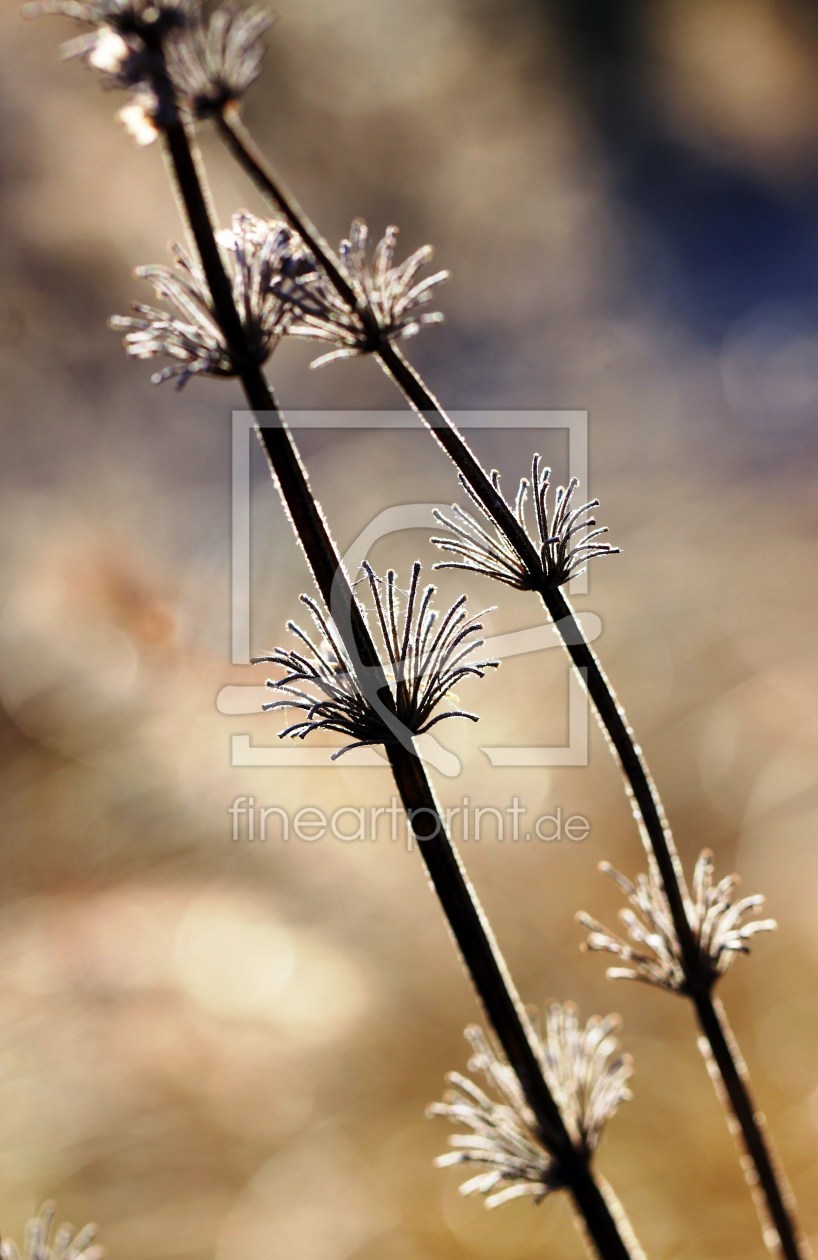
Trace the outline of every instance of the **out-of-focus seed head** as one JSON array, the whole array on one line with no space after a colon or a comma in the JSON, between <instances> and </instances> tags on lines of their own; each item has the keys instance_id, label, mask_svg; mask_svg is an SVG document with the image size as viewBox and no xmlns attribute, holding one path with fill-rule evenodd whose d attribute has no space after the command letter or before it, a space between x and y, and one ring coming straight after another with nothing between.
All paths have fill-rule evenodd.
<instances>
[{"instance_id":1,"label":"out-of-focus seed head","mask_svg":"<svg viewBox=\"0 0 818 1260\"><path fill-rule=\"evenodd\" d=\"M773 919L746 918L764 906L764 896L756 895L734 900L739 878L732 874L715 883L713 854L705 849L697 860L688 914L698 949L698 975L687 977L671 913L657 871L639 875L634 883L606 864L600 868L613 879L625 894L628 906L619 913L626 930L624 936L608 929L586 913L578 918L590 933L584 945L587 950L610 953L626 965L608 969L609 978L638 980L672 992L688 992L692 984L711 985L730 968L738 955L750 953L750 941L756 933L772 931L777 925Z\"/></svg>"},{"instance_id":2,"label":"out-of-focus seed head","mask_svg":"<svg viewBox=\"0 0 818 1260\"><path fill-rule=\"evenodd\" d=\"M437 1159L437 1166L472 1165L481 1170L461 1186L461 1194L482 1194L489 1209L518 1197L533 1197L536 1203L565 1185L558 1152L548 1150L513 1069L482 1030L473 1026L465 1032L473 1050L468 1071L480 1074L488 1084L488 1093L467 1076L453 1072L448 1079L451 1088L442 1101L429 1108L429 1115L443 1117L466 1131L450 1138L451 1151ZM618 1016L593 1017L583 1026L574 1004L552 1003L546 1011L543 1034L536 1047L546 1080L575 1148L588 1157L597 1149L606 1123L630 1094L628 1083L632 1074L631 1058L620 1054L617 1040Z\"/></svg>"},{"instance_id":3,"label":"out-of-focus seed head","mask_svg":"<svg viewBox=\"0 0 818 1260\"><path fill-rule=\"evenodd\" d=\"M165 47L168 73L185 109L194 117L202 119L216 115L239 103L259 74L265 50L264 37L275 19L268 10L254 6L244 10L237 5L227 4L217 9L209 16L202 15L198 20L171 33Z\"/></svg>"},{"instance_id":4,"label":"out-of-focus seed head","mask_svg":"<svg viewBox=\"0 0 818 1260\"><path fill-rule=\"evenodd\" d=\"M72 1225L65 1223L54 1229L56 1211L53 1203L45 1203L37 1216L28 1222L22 1254L14 1242L7 1239L0 1240L0 1260L102 1260L105 1254L104 1249L96 1242L97 1226L90 1224L76 1232Z\"/></svg>"},{"instance_id":5,"label":"out-of-focus seed head","mask_svg":"<svg viewBox=\"0 0 818 1260\"><path fill-rule=\"evenodd\" d=\"M181 28L200 18L202 11L202 0L34 0L23 7L24 16L31 17L49 15L64 16L92 28L100 35L109 29L125 37L131 36L155 43L162 39L168 31Z\"/></svg>"},{"instance_id":6,"label":"out-of-focus seed head","mask_svg":"<svg viewBox=\"0 0 818 1260\"><path fill-rule=\"evenodd\" d=\"M344 273L356 297L359 310L352 310L320 268L302 276L291 297L299 315L290 328L290 334L320 341L333 348L314 362L314 367L332 360L375 352L385 343L414 336L425 326L443 321L443 313L428 310L435 287L448 278L448 272L440 271L422 279L417 278L434 256L430 244L417 250L401 264L394 264L399 229L391 225L375 249L371 264L367 257L368 227L361 218L353 222L349 238L341 242L340 253Z\"/></svg>"},{"instance_id":7,"label":"out-of-focus seed head","mask_svg":"<svg viewBox=\"0 0 818 1260\"><path fill-rule=\"evenodd\" d=\"M176 120L177 110L170 93L156 86L167 83L164 60L164 48L172 40L180 38L204 20L200 0L36 0L23 8L26 16L57 15L70 18L89 29L62 45L62 55L69 59L79 59L101 75L105 87L134 91L133 101L118 113L120 118L139 145L149 144L161 128Z\"/></svg>"},{"instance_id":8,"label":"out-of-focus seed head","mask_svg":"<svg viewBox=\"0 0 818 1260\"><path fill-rule=\"evenodd\" d=\"M243 211L233 217L231 230L219 234L219 246L232 283L234 300L247 342L242 348L229 346L220 326L201 264L179 245L173 246L176 268L157 266L140 268L137 274L151 283L157 295L169 303L171 310L136 304L130 317L113 317L110 327L123 332L127 354L143 360L166 356L172 362L152 378L157 383L174 378L180 388L194 375L233 377L248 363L259 365L269 357L286 328L292 312L278 294L275 282L296 247L289 229L280 224L265 222Z\"/></svg>"}]
</instances>

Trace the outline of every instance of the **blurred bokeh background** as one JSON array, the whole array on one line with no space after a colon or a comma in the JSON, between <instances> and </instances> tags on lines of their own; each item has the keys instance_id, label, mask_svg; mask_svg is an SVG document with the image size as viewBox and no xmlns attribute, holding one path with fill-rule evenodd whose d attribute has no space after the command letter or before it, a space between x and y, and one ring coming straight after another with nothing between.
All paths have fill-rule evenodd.
<instances>
[{"instance_id":1,"label":"blurred bokeh background","mask_svg":"<svg viewBox=\"0 0 818 1260\"><path fill-rule=\"evenodd\" d=\"M265 669L231 664L231 411L241 399L230 383L194 382L182 393L151 387L147 367L126 361L105 319L143 297L132 266L161 260L179 226L158 151L135 149L112 117L120 102L56 49L74 30L62 20L22 23L14 0L2 0L0 381L3 403L0 958L0 1222L11 1237L47 1195L73 1220L98 1219L111 1255L262 1260L566 1260L581 1253L564 1203L514 1204L493 1215L457 1195L458 1174L431 1168L449 1133L423 1111L467 1053L461 1031L478 1013L416 855L391 842L231 840L230 804L241 796L284 809L389 803L393 786L381 768L234 765L233 737L272 747L280 719L224 710L223 689L262 684ZM409 345L410 355L452 409L582 408L590 412L591 487L623 555L599 564L580 607L601 617L600 651L650 758L687 865L706 844L750 892L763 891L781 927L729 976L722 990L811 1236L818 1242L817 1149L818 599L814 580L818 510L818 26L815 6L790 0L468 0L280 0L264 74L247 101L246 120L330 238L362 213L377 231L396 221L406 250L430 239L454 277L441 294L448 322ZM586 767L492 769L482 745L566 741L568 671L558 651L513 659L462 698L483 715L479 728L442 730L464 769L436 783L446 804L506 805L516 793L531 819L559 810L589 819L584 842L462 845L525 1000L575 999L585 1013L621 1010L636 1098L611 1125L600 1158L651 1257L728 1260L763 1254L754 1214L683 1003L605 980L602 960L579 954L579 908L612 922L618 896L595 868L606 859L633 875L644 863L616 772L593 725ZM454 498L453 471L420 430L304 432L313 482L344 547L385 507ZM278 644L308 579L258 452L252 454L252 650ZM284 408L396 408L400 400L374 364L357 361L309 373L307 348L283 345L270 367ZM476 433L476 449L513 484L536 446L565 475L564 434ZM202 137L219 213L262 206L210 136ZM493 626L515 630L537 622L535 603L469 581L474 603L502 602ZM422 530L378 543L377 564L434 560Z\"/></svg>"}]
</instances>

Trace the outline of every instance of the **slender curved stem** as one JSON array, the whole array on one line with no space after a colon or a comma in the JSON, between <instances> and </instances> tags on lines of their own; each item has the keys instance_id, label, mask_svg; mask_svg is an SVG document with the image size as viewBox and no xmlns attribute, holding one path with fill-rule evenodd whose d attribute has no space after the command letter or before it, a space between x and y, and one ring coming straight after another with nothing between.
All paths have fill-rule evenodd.
<instances>
[{"instance_id":1,"label":"slender curved stem","mask_svg":"<svg viewBox=\"0 0 818 1260\"><path fill-rule=\"evenodd\" d=\"M746 1070L739 1070L740 1057L732 1038L723 1035L723 1025L709 985L703 982L698 946L688 911L690 900L684 874L650 771L619 703L563 591L543 585L537 590L591 699L602 728L619 763L649 860L659 875L674 925L687 982L685 994L692 1002L724 1087L722 1100L740 1132L745 1149L753 1165L766 1215L774 1224L774 1231L764 1230L767 1247L787 1260L808 1260L811 1253L795 1219L794 1204L773 1157L762 1120L751 1101ZM539 558L530 539L446 412L395 345L383 341L374 355L469 484L473 492L532 573L539 571ZM262 194L302 238L350 308L362 314L357 296L340 268L334 254L259 151L235 112L218 120L218 131L228 148Z\"/></svg>"},{"instance_id":2,"label":"slender curved stem","mask_svg":"<svg viewBox=\"0 0 818 1260\"><path fill-rule=\"evenodd\" d=\"M722 1003L709 992L696 994L693 999L702 1035L699 1040L700 1048L718 1094L727 1096L726 1110L736 1118L749 1161L745 1172L764 1230L765 1241L772 1252L777 1250L789 1260L800 1260L811 1255L811 1248L796 1219L796 1206L790 1186L769 1142L765 1115L756 1108L752 1098L746 1066L727 1019ZM775 1187L776 1193L770 1194L770 1187Z\"/></svg>"},{"instance_id":3,"label":"slender curved stem","mask_svg":"<svg viewBox=\"0 0 818 1260\"><path fill-rule=\"evenodd\" d=\"M600 1257L644 1257L625 1215L610 1191L595 1177L586 1158L573 1147L558 1108L544 1080L540 1059L532 1052L531 1027L456 850L446 836L439 808L419 757L400 746L390 745L387 750L394 777L430 878L474 983L495 1028L504 1028L515 1042L502 1044L543 1133L550 1135L545 1144L555 1153L565 1171L566 1184L584 1237L592 1253Z\"/></svg>"},{"instance_id":4,"label":"slender curved stem","mask_svg":"<svg viewBox=\"0 0 818 1260\"><path fill-rule=\"evenodd\" d=\"M276 180L281 195L273 193L277 208L281 210L293 231L310 244L311 250L344 302L353 310L360 309L357 295L330 246L308 218L293 195L282 189ZM235 159L249 175L263 196L271 196L269 168L249 133L242 123L237 108L232 108L216 117L214 121L220 137Z\"/></svg>"},{"instance_id":5,"label":"slender curved stem","mask_svg":"<svg viewBox=\"0 0 818 1260\"><path fill-rule=\"evenodd\" d=\"M794 1201L782 1177L764 1124L751 1099L746 1069L739 1070L740 1057L734 1039L724 1036L709 982L703 984L698 945L688 915L689 896L681 863L650 770L614 692L562 589L543 586L538 592L591 699L599 721L620 766L648 859L657 868L673 921L687 983L684 995L693 1002L702 1033L710 1046L711 1056L724 1085L721 1101L740 1134L746 1154L752 1162L759 1189L755 1202L763 1204L762 1225L771 1219L775 1230L764 1229L764 1241L770 1251L789 1260L809 1260L811 1252L796 1219ZM497 511L492 505L497 496L493 485L448 417L398 350L389 345L379 353L380 362L394 379L519 554L527 556L518 539L521 527L503 499Z\"/></svg>"},{"instance_id":6,"label":"slender curved stem","mask_svg":"<svg viewBox=\"0 0 818 1260\"><path fill-rule=\"evenodd\" d=\"M545 1077L535 1045L534 1033L480 905L449 836L422 763L410 741L387 744L389 763L435 890L482 1005L536 1117L545 1145L558 1160L593 1252L603 1260L639 1260L644 1254L624 1240L618 1219L596 1181L587 1159L575 1148ZM177 111L171 110L162 131L168 163L210 288L214 310L239 366L238 374L286 508L318 586L352 660L362 662L361 683L370 694L373 679L380 707L390 694L378 654L321 511L309 487L306 471L263 372L250 362L244 332L216 241L196 155L189 135ZM157 90L168 94L170 85L160 80ZM338 596L347 615L339 616Z\"/></svg>"}]
</instances>

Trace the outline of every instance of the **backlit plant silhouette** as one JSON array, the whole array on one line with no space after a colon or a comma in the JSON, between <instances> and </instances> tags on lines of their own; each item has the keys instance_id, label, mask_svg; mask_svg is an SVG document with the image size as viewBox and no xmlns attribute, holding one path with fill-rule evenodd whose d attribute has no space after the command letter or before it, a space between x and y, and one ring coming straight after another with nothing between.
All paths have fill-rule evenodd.
<instances>
[{"instance_id":1,"label":"backlit plant silhouette","mask_svg":"<svg viewBox=\"0 0 818 1260\"><path fill-rule=\"evenodd\" d=\"M140 143L162 145L196 251L176 250L176 269L142 268L166 309L142 306L115 321L132 356L169 361L155 379L232 376L241 384L282 499L321 598L305 600L319 631L317 642L293 626L299 646L263 657L280 667L278 708L286 705L300 714L288 733L302 739L319 730L341 733L351 744L382 745L430 876L490 1026L490 1035L471 1032L475 1071L488 1078L491 1095L463 1075L452 1078L452 1093L434 1110L468 1129L443 1162L475 1164L480 1170L466 1188L496 1201L523 1194L541 1200L558 1189L567 1193L592 1254L611 1258L643 1255L618 1203L593 1168L603 1126L627 1095L630 1062L617 1054L611 1019L580 1024L573 1006L552 1005L540 1036L521 1002L446 828L414 739L448 716L467 716L451 688L482 674L494 662L473 660L480 624L468 618L461 598L436 622L416 565L403 598L390 571L383 587L370 569L366 579L375 604L376 632L344 567L264 368L281 340L310 337L329 348L318 362L368 354L378 361L453 463L479 517L459 505L438 517L442 563L538 596L582 679L620 765L646 851L649 872L633 883L616 876L630 904L624 915L627 940L586 918L590 949L610 952L627 966L615 969L680 995L693 1005L700 1035L758 1200L769 1251L792 1260L810 1255L714 987L731 961L769 921L745 921L759 900L734 901L731 879L714 885L711 858L701 857L690 892L655 787L619 704L569 604L563 587L593 559L616 553L591 514L598 502L576 503L577 482L554 489L538 455L513 504L503 498L497 474L483 469L451 420L403 355L404 342L442 317L429 307L446 272L423 275L432 255L428 246L397 262L397 229L391 226L371 252L366 226L359 218L335 255L254 145L238 116L242 97L259 73L266 16L226 5L209 14L197 0L45 0L32 11L63 14L86 28L66 49L130 96L120 116ZM209 121L269 205L270 221L239 213L227 235L216 228L195 139L196 124Z\"/></svg>"}]
</instances>

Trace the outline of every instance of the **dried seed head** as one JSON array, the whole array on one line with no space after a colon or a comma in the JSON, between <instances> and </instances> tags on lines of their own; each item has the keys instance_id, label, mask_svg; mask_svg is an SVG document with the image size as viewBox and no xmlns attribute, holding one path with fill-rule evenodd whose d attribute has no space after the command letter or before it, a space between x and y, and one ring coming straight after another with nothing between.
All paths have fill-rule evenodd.
<instances>
[{"instance_id":1,"label":"dried seed head","mask_svg":"<svg viewBox=\"0 0 818 1260\"><path fill-rule=\"evenodd\" d=\"M483 1170L461 1186L461 1194L484 1194L489 1209L517 1197L532 1196L537 1203L565 1184L558 1154L545 1148L534 1116L526 1102L516 1074L482 1030L472 1027L465 1033L474 1051L468 1071L481 1074L492 1090L489 1094L460 1072L449 1075L450 1092L429 1111L469 1130L450 1139L452 1151L436 1160L437 1166L474 1165ZM575 1005L554 1003L546 1010L543 1035L537 1047L544 1074L576 1149L589 1158L598 1147L605 1124L613 1116L621 1102L631 1098L628 1084L632 1071L630 1058L619 1054L617 1038L618 1016L593 1017L583 1027Z\"/></svg>"},{"instance_id":2,"label":"dried seed head","mask_svg":"<svg viewBox=\"0 0 818 1260\"><path fill-rule=\"evenodd\" d=\"M146 93L162 64L161 46L165 39L188 28L197 18L201 10L200 0L36 0L23 8L26 16L56 15L69 17L91 29L62 45L62 55L68 59L78 58L102 74L106 87L142 88ZM147 108L146 96L141 104ZM154 105L154 116L159 108Z\"/></svg>"},{"instance_id":3,"label":"dried seed head","mask_svg":"<svg viewBox=\"0 0 818 1260\"><path fill-rule=\"evenodd\" d=\"M97 1226L88 1225L76 1232L71 1224L61 1224L54 1233L55 1207L53 1203L46 1203L35 1218L28 1222L22 1256L16 1245L9 1240L0 1240L0 1260L100 1260L105 1255L103 1248L96 1243Z\"/></svg>"},{"instance_id":4,"label":"dried seed head","mask_svg":"<svg viewBox=\"0 0 818 1260\"><path fill-rule=\"evenodd\" d=\"M626 930L625 937L612 932L584 913L578 919L591 933L584 945L587 950L611 953L628 966L609 968L609 978L639 980L673 992L688 992L693 982L711 985L728 970L738 955L750 953L750 940L757 933L773 930L777 925L773 919L745 919L764 905L764 897L759 895L733 900L739 877L731 875L714 884L714 855L706 850L701 853L694 870L692 897L689 907L690 922L698 948L699 975L692 978L686 976L671 914L657 873L639 875L634 884L605 863L600 868L615 881L625 894L629 907L619 913Z\"/></svg>"},{"instance_id":5,"label":"dried seed head","mask_svg":"<svg viewBox=\"0 0 818 1260\"><path fill-rule=\"evenodd\" d=\"M550 469L541 467L539 454L533 457L531 485L527 478L521 479L512 511L521 527L527 534L526 505L530 488L534 499L537 539L531 541L538 555L538 566L535 573L494 521L464 477L460 477L461 484L477 505L488 526L458 505L453 505L451 518L437 510L433 513L438 522L451 531L451 536L434 537L431 541L443 551L456 556L457 560L440 562L434 568L471 570L522 590L558 587L584 571L589 560L601 555L617 554L619 549L597 540L608 531L606 527L599 527L590 513L600 502L595 499L576 507L572 500L579 481L573 476L566 487L558 487L554 493L553 512L549 515L548 500ZM500 475L494 470L491 477L494 488L500 495Z\"/></svg>"},{"instance_id":6,"label":"dried seed head","mask_svg":"<svg viewBox=\"0 0 818 1260\"><path fill-rule=\"evenodd\" d=\"M199 262L179 245L172 246L177 270L161 266L141 267L136 274L152 283L157 295L173 306L173 312L140 304L133 306L134 316L112 318L111 327L125 333L124 343L129 356L146 359L165 355L174 362L152 377L156 384L175 377L180 388L194 375L234 376L246 362L260 364L267 359L285 330L291 313L276 291L275 280L293 257L294 244L289 230L280 224L270 224L242 211L233 217L231 230L219 234L219 246L232 283L234 301L245 333L247 347L237 350L228 345L217 320L206 278Z\"/></svg>"},{"instance_id":7,"label":"dried seed head","mask_svg":"<svg viewBox=\"0 0 818 1260\"><path fill-rule=\"evenodd\" d=\"M178 120L178 108L187 116L204 118L238 102L258 74L263 51L262 36L273 20L259 8L241 9L229 3L208 16L200 0L42 0L26 9L30 14L55 13L74 18L92 29L63 45L63 56L84 60L87 65L101 73L106 86L136 90L135 101L120 112L121 119L140 145L151 142L158 130ZM170 84L176 93L177 101L159 85Z\"/></svg>"},{"instance_id":8,"label":"dried seed head","mask_svg":"<svg viewBox=\"0 0 818 1260\"><path fill-rule=\"evenodd\" d=\"M367 260L368 227L362 219L356 219L352 225L349 239L342 241L340 248L341 261L348 280L358 300L360 311L352 311L320 268L302 276L291 294L299 316L289 330L290 334L324 342L334 348L313 363L315 367L332 360L374 352L387 342L414 336L423 326L442 321L443 313L427 310L434 288L449 276L447 271L440 271L421 280L417 277L433 258L433 248L429 245L420 248L401 264L395 265L394 258L398 235L398 227L390 226L375 249L371 264Z\"/></svg>"},{"instance_id":9,"label":"dried seed head","mask_svg":"<svg viewBox=\"0 0 818 1260\"><path fill-rule=\"evenodd\" d=\"M185 109L195 118L204 118L216 115L239 103L259 73L265 49L264 37L274 20L274 15L259 7L242 8L227 3L208 16L203 14L187 26L172 32L165 46L168 73Z\"/></svg>"},{"instance_id":10,"label":"dried seed head","mask_svg":"<svg viewBox=\"0 0 818 1260\"><path fill-rule=\"evenodd\" d=\"M458 684L467 677L480 677L498 662L473 659L484 643L479 616L468 616L463 595L441 616L430 606L435 589L432 585L419 594L420 565L415 563L406 593L397 586L395 571L388 571L383 585L369 566L364 566L368 588L373 596L375 617L388 662L387 675L392 697L391 713L376 712L360 688L355 670L336 628L314 600L302 595L319 635L316 642L292 622L287 625L303 645L297 650L278 648L270 655L256 659L278 665L284 676L267 684L286 697L263 706L267 710L298 710L304 715L280 734L302 739L317 729L343 733L351 742L333 755L333 760L354 747L387 743L425 733L442 720L459 716L476 722L476 716L457 707L436 712Z\"/></svg>"}]
</instances>

